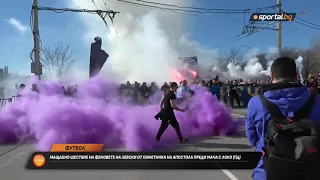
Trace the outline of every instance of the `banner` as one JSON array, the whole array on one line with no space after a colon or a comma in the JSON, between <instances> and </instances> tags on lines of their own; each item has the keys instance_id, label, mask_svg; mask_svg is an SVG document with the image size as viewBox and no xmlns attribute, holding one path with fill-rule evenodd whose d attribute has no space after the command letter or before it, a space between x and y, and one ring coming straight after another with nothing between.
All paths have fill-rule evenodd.
<instances>
[{"instance_id":1,"label":"banner","mask_svg":"<svg viewBox=\"0 0 320 180\"><path fill-rule=\"evenodd\" d=\"M195 80L199 79L199 72L197 56L193 56L195 57L179 57L180 62L181 60L181 65L178 69L179 71L182 75L184 79L189 80Z\"/></svg>"},{"instance_id":2,"label":"banner","mask_svg":"<svg viewBox=\"0 0 320 180\"><path fill-rule=\"evenodd\" d=\"M97 42L91 43L90 61L89 74L89 76L90 78L94 76L99 73L103 66L109 56L105 51L101 49L102 45L102 41L100 38L95 41Z\"/></svg>"},{"instance_id":3,"label":"banner","mask_svg":"<svg viewBox=\"0 0 320 180\"><path fill-rule=\"evenodd\" d=\"M179 59L183 61L183 63L187 63L191 65L198 64L197 56L193 56L195 57L180 57Z\"/></svg>"},{"instance_id":4,"label":"banner","mask_svg":"<svg viewBox=\"0 0 320 180\"><path fill-rule=\"evenodd\" d=\"M48 153L38 152L32 154L26 166L27 169L252 169L256 167L260 159L262 154L258 152L85 152L82 148L82 152L46 152ZM90 145L91 149L97 150L101 148L101 146L96 146Z\"/></svg>"}]
</instances>

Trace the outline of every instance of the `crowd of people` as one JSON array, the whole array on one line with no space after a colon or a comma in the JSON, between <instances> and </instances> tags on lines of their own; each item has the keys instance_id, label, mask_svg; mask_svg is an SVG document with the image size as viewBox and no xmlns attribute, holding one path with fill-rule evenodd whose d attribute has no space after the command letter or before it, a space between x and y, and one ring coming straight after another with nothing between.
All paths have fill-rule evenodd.
<instances>
[{"instance_id":1,"label":"crowd of people","mask_svg":"<svg viewBox=\"0 0 320 180\"><path fill-rule=\"evenodd\" d=\"M206 82L204 81L197 81L199 82L183 80L179 84L179 88L177 91L177 96L184 96L182 92L192 92L188 86L197 85L202 86L208 89L213 95L217 97L218 100L222 100L228 105L234 107L234 101L238 102L237 103L238 107L242 106L246 106L251 97L262 92L262 81L253 81L249 80L248 82L240 80L234 81L230 81L228 80L224 83L220 82L218 77L216 77L211 80ZM161 86L159 86L154 82L149 85L145 82L141 84L137 82L132 83L128 82L125 84L120 84L119 91L121 96L132 96L135 102L139 104L143 99L147 99L151 96L156 92L160 90L165 93L169 90L169 86L170 82L166 82Z\"/></svg>"},{"instance_id":2,"label":"crowd of people","mask_svg":"<svg viewBox=\"0 0 320 180\"><path fill-rule=\"evenodd\" d=\"M178 91L189 91L188 84L190 86L195 85L202 86L208 89L218 100L223 101L227 105L233 108L238 107L247 108L249 102L252 97L258 95L262 94L264 91L264 86L270 83L270 80L250 80L252 79L244 80L240 79L234 80L226 80L223 82L219 79L219 75L209 80L188 81L184 80L179 83L179 87ZM148 98L156 93L156 92L161 91L164 93L168 91L170 82L166 82L160 86L153 82L149 84L146 82L141 83L137 82L132 83L128 81L127 82L119 85L118 92L119 97L130 97L133 104L143 104L147 102ZM304 84L308 86L311 91L320 94L320 73L316 76L309 75L307 80L304 81ZM77 88L77 84L72 86L62 86L63 91L66 96L71 96L76 93ZM19 96L19 91L27 86L25 84L21 84L17 91L15 96ZM0 88L0 99L6 99L4 95L4 88ZM33 84L31 89L34 91L39 92L39 90L36 84Z\"/></svg>"},{"instance_id":3,"label":"crowd of people","mask_svg":"<svg viewBox=\"0 0 320 180\"><path fill-rule=\"evenodd\" d=\"M210 92L219 100L224 102L225 104L234 108L237 107L242 107L246 108L251 98L254 96L262 94L265 91L263 87L268 84L270 84L270 80L244 80L240 79L236 80L225 80L225 82L220 81L218 76L217 76L208 81L203 80L195 81L189 81L184 80L179 83L179 88L177 91L177 96L181 96L179 94L180 91L189 91L188 85L197 85L205 87ZM149 85L145 82L141 83L137 82L132 83L128 81L124 84L121 84L119 88L119 96L131 96L136 104L141 104L146 99L151 96L156 92L160 90L164 93L168 91L170 82L165 82L162 86L158 86L157 84L153 82ZM309 75L308 79L304 83L308 86L310 90L319 94L320 94L320 74L316 76Z\"/></svg>"}]
</instances>

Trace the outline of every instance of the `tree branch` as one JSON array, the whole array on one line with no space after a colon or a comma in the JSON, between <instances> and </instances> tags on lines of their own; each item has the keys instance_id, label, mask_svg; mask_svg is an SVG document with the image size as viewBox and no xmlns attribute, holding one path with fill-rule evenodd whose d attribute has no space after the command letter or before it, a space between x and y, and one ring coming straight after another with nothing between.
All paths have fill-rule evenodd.
<instances>
[{"instance_id":1,"label":"tree branch","mask_svg":"<svg viewBox=\"0 0 320 180\"><path fill-rule=\"evenodd\" d=\"M67 74L74 63L75 61L71 59L72 57L72 52L69 45L62 45L64 44L60 42L51 47L44 47L42 51L40 59L41 63L48 73L54 73L58 78Z\"/></svg>"}]
</instances>

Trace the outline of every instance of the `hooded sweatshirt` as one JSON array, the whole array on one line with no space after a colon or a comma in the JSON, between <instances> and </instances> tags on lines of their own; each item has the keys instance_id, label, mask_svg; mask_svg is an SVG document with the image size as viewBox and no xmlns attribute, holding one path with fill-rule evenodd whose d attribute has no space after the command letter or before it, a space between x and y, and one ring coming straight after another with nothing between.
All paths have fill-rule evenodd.
<instances>
[{"instance_id":1,"label":"hooded sweatshirt","mask_svg":"<svg viewBox=\"0 0 320 180\"><path fill-rule=\"evenodd\" d=\"M264 145L264 139L266 127L268 122L271 118L270 114L267 111L264 107L258 95L249 100L245 125L247 137L251 145L256 147L256 152L261 152ZM264 94L265 97L274 104L278 106L279 109L285 117L290 117L302 107L310 97L311 93L307 86L303 86L301 87L289 88L266 91ZM320 124L320 116L319 112L320 108L320 96L317 96L317 99L309 115L308 119L312 120ZM263 162L262 157L258 164L253 173L253 180L265 180L266 176L263 167Z\"/></svg>"}]
</instances>

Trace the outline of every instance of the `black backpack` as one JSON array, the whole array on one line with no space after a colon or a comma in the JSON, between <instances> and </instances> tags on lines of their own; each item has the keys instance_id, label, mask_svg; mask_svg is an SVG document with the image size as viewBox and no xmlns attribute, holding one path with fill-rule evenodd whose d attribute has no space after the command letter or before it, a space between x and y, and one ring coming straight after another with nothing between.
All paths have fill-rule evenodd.
<instances>
[{"instance_id":1,"label":"black backpack","mask_svg":"<svg viewBox=\"0 0 320 180\"><path fill-rule=\"evenodd\" d=\"M319 179L319 173L318 173L320 165L320 127L311 120L307 119L316 101L317 95L313 93L307 101L298 112L294 113L294 118L288 118L284 117L278 107L274 104L267 100L265 96L259 95L260 98L264 106L270 114L271 118L265 130L265 146L263 149L263 155L264 169L266 173L267 180L275 180L279 179L284 180L306 179L310 180L315 179Z\"/></svg>"}]
</instances>

